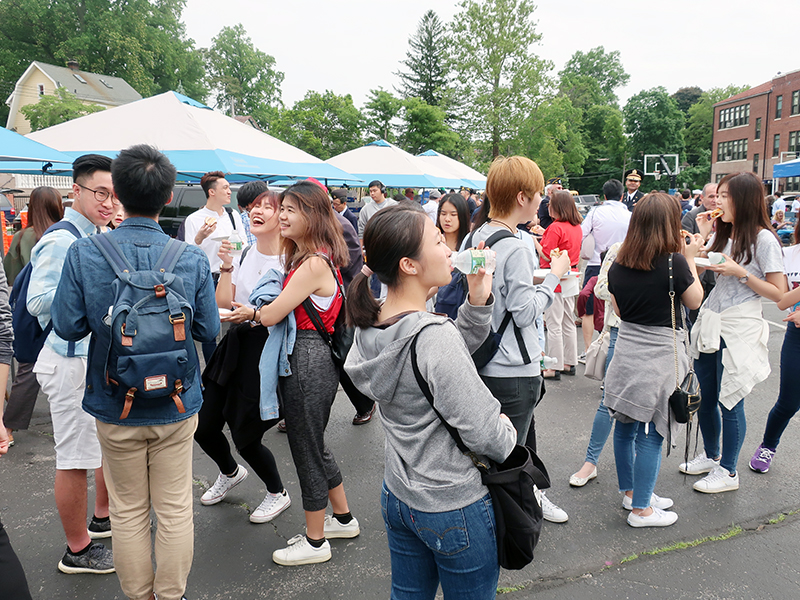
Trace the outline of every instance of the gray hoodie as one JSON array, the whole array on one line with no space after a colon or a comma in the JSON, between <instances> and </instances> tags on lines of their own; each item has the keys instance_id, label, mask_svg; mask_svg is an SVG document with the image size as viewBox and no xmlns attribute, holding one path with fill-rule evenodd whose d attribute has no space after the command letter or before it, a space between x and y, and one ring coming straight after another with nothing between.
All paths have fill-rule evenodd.
<instances>
[{"instance_id":1,"label":"gray hoodie","mask_svg":"<svg viewBox=\"0 0 800 600\"><path fill-rule=\"evenodd\" d=\"M389 490L403 502L416 509L427 512L443 512L462 508L482 498L488 492L471 460L461 453L422 393L413 374L410 351L412 338L420 331L417 343L417 362L422 375L428 383L434 396L436 407L448 423L456 429L468 449L497 461L503 461L515 447L516 435L510 422L500 418L500 405L478 376L470 355L488 335L492 306L474 307L465 302L459 311L458 327L446 316L423 312L409 314L387 328L358 329L344 368L359 389L379 403L381 420L385 431L385 481Z\"/></svg>"}]
</instances>

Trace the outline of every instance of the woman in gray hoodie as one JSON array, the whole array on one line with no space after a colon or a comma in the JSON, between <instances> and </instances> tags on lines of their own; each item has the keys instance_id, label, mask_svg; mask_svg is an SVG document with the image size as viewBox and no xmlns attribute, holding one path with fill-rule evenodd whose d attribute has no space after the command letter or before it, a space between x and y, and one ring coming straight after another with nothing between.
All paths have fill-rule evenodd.
<instances>
[{"instance_id":1,"label":"woman in gray hoodie","mask_svg":"<svg viewBox=\"0 0 800 600\"><path fill-rule=\"evenodd\" d=\"M421 391L412 368L412 345L416 345L416 361L420 372L432 390L438 412L459 434L467 447L498 462L505 460L516 444L516 431L478 375L470 355L488 336L492 313L491 276L484 273L469 277L469 297L459 311L458 326L446 316L425 312L430 289L451 281L450 251L438 230L422 210L401 205L382 210L371 219L363 235L368 267L354 278L347 301L348 318L357 327L355 340L344 367L357 387L378 402L385 433L385 471L381 500L392 563L392 598L433 598L440 583L445 598L476 599L494 598L499 574L494 514L490 496L470 458L462 454ZM380 306L370 294L368 276L373 272L388 289L386 301Z\"/></svg>"}]
</instances>

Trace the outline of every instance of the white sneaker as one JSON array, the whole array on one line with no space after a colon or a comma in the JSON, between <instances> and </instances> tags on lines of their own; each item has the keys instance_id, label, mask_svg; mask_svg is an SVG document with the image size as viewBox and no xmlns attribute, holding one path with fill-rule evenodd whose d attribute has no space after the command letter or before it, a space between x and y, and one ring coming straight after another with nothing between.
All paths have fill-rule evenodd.
<instances>
[{"instance_id":1,"label":"white sneaker","mask_svg":"<svg viewBox=\"0 0 800 600\"><path fill-rule=\"evenodd\" d=\"M221 501L231 489L246 479L248 472L242 465L238 465L237 473L232 478L220 473L213 486L206 491L201 497L201 503L204 505L212 505Z\"/></svg>"},{"instance_id":2,"label":"white sneaker","mask_svg":"<svg viewBox=\"0 0 800 600\"><path fill-rule=\"evenodd\" d=\"M650 500L650 506L663 510L667 509L672 507L674 503L672 499L668 498L663 498L653 493ZM627 496L626 494L623 494L623 500L622 505L625 510L632 510L632 498Z\"/></svg>"},{"instance_id":3,"label":"white sneaker","mask_svg":"<svg viewBox=\"0 0 800 600\"><path fill-rule=\"evenodd\" d=\"M544 519L550 522L557 523L565 523L568 519L568 514L562 509L549 500L544 492L540 492L541 505Z\"/></svg>"},{"instance_id":4,"label":"white sneaker","mask_svg":"<svg viewBox=\"0 0 800 600\"><path fill-rule=\"evenodd\" d=\"M360 533L360 527L357 520L354 516L349 523L345 524L340 523L336 518L331 515L326 515L324 522L324 534L327 539L348 538L352 538L357 537Z\"/></svg>"},{"instance_id":5,"label":"white sneaker","mask_svg":"<svg viewBox=\"0 0 800 600\"><path fill-rule=\"evenodd\" d=\"M690 461L679 465L679 471L686 474L693 475L697 475L707 473L711 471L716 467L719 466L719 459L715 460L708 458L704 452L699 455Z\"/></svg>"},{"instance_id":6,"label":"white sneaker","mask_svg":"<svg viewBox=\"0 0 800 600\"><path fill-rule=\"evenodd\" d=\"M697 491L705 493L717 493L739 489L739 478L737 473L732 476L728 470L720 466L716 466L707 476L694 483L693 488Z\"/></svg>"},{"instance_id":7,"label":"white sneaker","mask_svg":"<svg viewBox=\"0 0 800 600\"><path fill-rule=\"evenodd\" d=\"M653 511L651 515L647 516L643 516L637 515L632 512L628 515L627 520L628 524L633 527L663 527L671 525L677 521L678 517L677 513L653 507Z\"/></svg>"},{"instance_id":8,"label":"white sneaker","mask_svg":"<svg viewBox=\"0 0 800 600\"><path fill-rule=\"evenodd\" d=\"M251 513L249 518L252 523L265 523L274 519L291 505L291 501L287 491L285 489L282 493L274 494L268 492L265 498L259 506Z\"/></svg>"},{"instance_id":9,"label":"white sneaker","mask_svg":"<svg viewBox=\"0 0 800 600\"><path fill-rule=\"evenodd\" d=\"M325 540L320 548L314 548L308 541L305 535L301 534L295 536L289 540L286 548L275 550L272 556L274 562L280 565L289 566L312 564L325 562L331 559L331 551L329 541Z\"/></svg>"}]
</instances>

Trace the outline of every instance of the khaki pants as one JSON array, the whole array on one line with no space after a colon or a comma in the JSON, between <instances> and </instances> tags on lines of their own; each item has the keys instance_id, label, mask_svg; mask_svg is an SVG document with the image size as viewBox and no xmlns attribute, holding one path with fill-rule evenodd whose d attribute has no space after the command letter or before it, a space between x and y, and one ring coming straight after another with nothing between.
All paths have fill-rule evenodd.
<instances>
[{"instance_id":1,"label":"khaki pants","mask_svg":"<svg viewBox=\"0 0 800 600\"><path fill-rule=\"evenodd\" d=\"M190 418L173 424L156 426L121 426L97 422L97 432L103 452L103 466L109 497L114 546L114 562L123 592L131 600L148 600L154 591L161 600L181 600L193 559L192 451L193 437L197 424L197 414ZM156 572L152 571L150 513L151 503L156 514L158 526L155 538Z\"/></svg>"},{"instance_id":2,"label":"khaki pants","mask_svg":"<svg viewBox=\"0 0 800 600\"><path fill-rule=\"evenodd\" d=\"M556 359L557 363L554 370L564 370L566 364L575 366L577 362L577 335L575 321L575 304L576 296L563 297L561 293L556 293L553 302L549 308L545 310L545 319L547 327L547 345L546 354Z\"/></svg>"}]
</instances>

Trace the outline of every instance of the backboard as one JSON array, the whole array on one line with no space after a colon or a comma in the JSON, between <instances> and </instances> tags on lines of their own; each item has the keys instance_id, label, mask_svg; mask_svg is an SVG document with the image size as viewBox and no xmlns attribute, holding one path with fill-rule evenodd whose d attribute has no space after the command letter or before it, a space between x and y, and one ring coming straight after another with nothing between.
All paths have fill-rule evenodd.
<instances>
[{"instance_id":1,"label":"backboard","mask_svg":"<svg viewBox=\"0 0 800 600\"><path fill-rule=\"evenodd\" d=\"M649 154L644 156L644 171L645 175L652 175L658 180L663 175L676 175L680 172L679 163L679 155L675 154Z\"/></svg>"}]
</instances>

